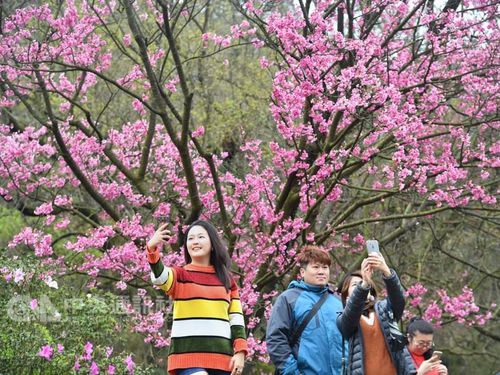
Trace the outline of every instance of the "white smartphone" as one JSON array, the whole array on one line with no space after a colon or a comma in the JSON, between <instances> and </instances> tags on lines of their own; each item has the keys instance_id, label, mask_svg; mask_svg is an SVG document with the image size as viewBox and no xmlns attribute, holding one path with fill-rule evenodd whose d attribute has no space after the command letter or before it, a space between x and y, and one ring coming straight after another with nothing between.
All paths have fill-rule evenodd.
<instances>
[{"instance_id":1,"label":"white smartphone","mask_svg":"<svg viewBox=\"0 0 500 375\"><path fill-rule=\"evenodd\" d=\"M442 353L441 351L433 351L433 355L437 356L440 360L441 359Z\"/></svg>"},{"instance_id":2,"label":"white smartphone","mask_svg":"<svg viewBox=\"0 0 500 375\"><path fill-rule=\"evenodd\" d=\"M368 254L373 253L379 253L380 255L379 244L377 240L367 240L366 242L367 250Z\"/></svg>"}]
</instances>

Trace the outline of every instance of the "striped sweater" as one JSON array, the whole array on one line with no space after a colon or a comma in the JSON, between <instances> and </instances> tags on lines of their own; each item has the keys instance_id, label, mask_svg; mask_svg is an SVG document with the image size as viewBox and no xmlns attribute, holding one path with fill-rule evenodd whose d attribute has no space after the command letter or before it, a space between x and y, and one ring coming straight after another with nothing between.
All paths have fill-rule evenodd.
<instances>
[{"instance_id":1,"label":"striped sweater","mask_svg":"<svg viewBox=\"0 0 500 375\"><path fill-rule=\"evenodd\" d=\"M148 250L147 257L152 269L151 276L152 282L168 294L174 302L173 307L173 320L168 360L168 372L174 375L176 369L199 367L209 369L218 369L230 372L230 360L234 353L248 350L247 346L244 321L237 285L233 280L231 286L231 290L227 291L217 276L213 266L198 266L190 264L183 267L163 267L158 250Z\"/></svg>"}]
</instances>

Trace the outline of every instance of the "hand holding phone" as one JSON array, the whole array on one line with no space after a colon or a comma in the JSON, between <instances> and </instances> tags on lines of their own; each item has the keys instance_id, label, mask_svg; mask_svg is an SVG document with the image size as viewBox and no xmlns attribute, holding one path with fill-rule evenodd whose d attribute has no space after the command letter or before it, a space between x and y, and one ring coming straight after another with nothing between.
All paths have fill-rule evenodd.
<instances>
[{"instance_id":1,"label":"hand holding phone","mask_svg":"<svg viewBox=\"0 0 500 375\"><path fill-rule=\"evenodd\" d=\"M148 242L146 246L150 249L153 249L160 244L168 242L172 236L171 232L166 228L168 228L168 224L164 224L160 225Z\"/></svg>"}]
</instances>

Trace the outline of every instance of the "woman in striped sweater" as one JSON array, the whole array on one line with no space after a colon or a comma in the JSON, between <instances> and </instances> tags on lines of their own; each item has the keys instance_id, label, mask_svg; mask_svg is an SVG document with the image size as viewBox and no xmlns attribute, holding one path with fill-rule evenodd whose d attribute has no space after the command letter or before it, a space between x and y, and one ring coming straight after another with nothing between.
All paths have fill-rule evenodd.
<instances>
[{"instance_id":1,"label":"woman in striped sweater","mask_svg":"<svg viewBox=\"0 0 500 375\"><path fill-rule=\"evenodd\" d=\"M167 242L171 236L166 224L159 227L147 244L147 257L152 270L151 275L152 282L166 292L173 299L173 321L168 360L168 370L170 374L183 375L220 375L224 374L239 375L243 369L247 346L243 315L238 292L238 288L229 271L231 262L228 252L218 235L213 225L206 221L198 220L191 224L187 230L184 241L184 251L186 262L184 267L165 267L160 260L158 245Z\"/></svg>"}]
</instances>

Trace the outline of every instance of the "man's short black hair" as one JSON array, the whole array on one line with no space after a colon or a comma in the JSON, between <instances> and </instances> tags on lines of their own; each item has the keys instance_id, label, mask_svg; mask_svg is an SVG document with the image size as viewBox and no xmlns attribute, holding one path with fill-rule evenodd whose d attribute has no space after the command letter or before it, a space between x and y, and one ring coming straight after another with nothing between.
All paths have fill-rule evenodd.
<instances>
[{"instance_id":1,"label":"man's short black hair","mask_svg":"<svg viewBox=\"0 0 500 375\"><path fill-rule=\"evenodd\" d=\"M434 332L434 328L430 323L423 319L419 317L415 317L411 319L409 324L407 328L407 332L409 335L414 336L417 331L423 334L433 334Z\"/></svg>"}]
</instances>

